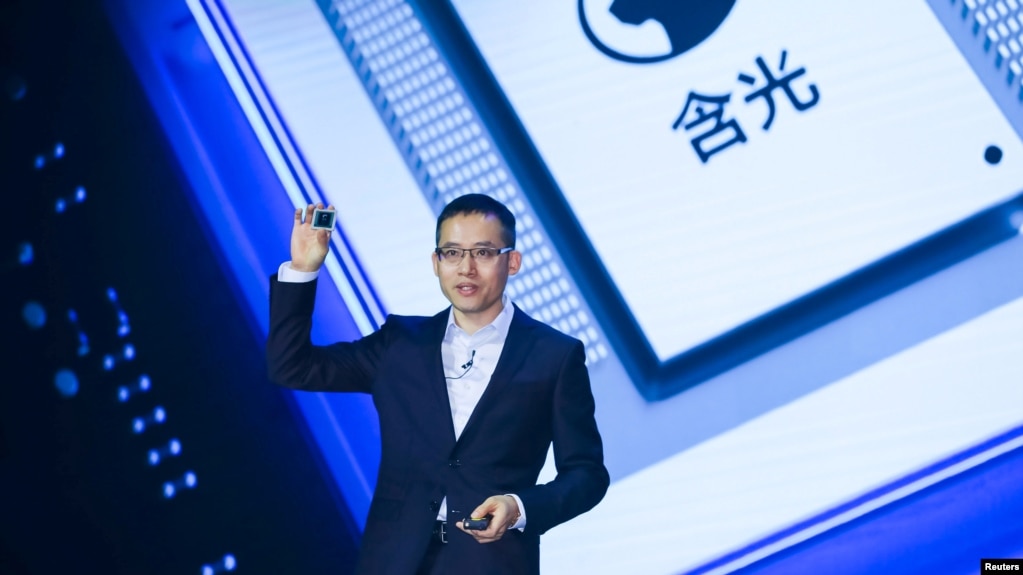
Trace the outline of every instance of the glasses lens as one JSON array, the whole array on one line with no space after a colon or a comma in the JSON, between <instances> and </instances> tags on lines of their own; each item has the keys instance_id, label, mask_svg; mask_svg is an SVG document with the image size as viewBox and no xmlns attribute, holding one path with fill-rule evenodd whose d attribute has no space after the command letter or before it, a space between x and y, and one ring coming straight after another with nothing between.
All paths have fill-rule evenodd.
<instances>
[{"instance_id":1,"label":"glasses lens","mask_svg":"<svg viewBox=\"0 0 1023 575\"><path fill-rule=\"evenodd\" d=\"M472 255L478 262L482 263L486 263L490 261L496 254L496 250L489 248L480 248L473 251Z\"/></svg>"},{"instance_id":2,"label":"glasses lens","mask_svg":"<svg viewBox=\"0 0 1023 575\"><path fill-rule=\"evenodd\" d=\"M438 248L437 251L438 256L443 263L450 264L457 264L461 259L463 251L458 248Z\"/></svg>"}]
</instances>

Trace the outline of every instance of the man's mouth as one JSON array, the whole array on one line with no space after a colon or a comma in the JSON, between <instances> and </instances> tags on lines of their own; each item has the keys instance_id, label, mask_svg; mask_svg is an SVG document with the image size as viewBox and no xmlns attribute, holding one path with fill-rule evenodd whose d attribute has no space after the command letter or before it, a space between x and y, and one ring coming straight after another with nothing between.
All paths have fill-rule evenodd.
<instances>
[{"instance_id":1,"label":"man's mouth","mask_svg":"<svg viewBox=\"0 0 1023 575\"><path fill-rule=\"evenodd\" d=\"M463 283L456 285L456 290L462 295L470 295L474 293L478 289L476 285L472 284Z\"/></svg>"}]
</instances>

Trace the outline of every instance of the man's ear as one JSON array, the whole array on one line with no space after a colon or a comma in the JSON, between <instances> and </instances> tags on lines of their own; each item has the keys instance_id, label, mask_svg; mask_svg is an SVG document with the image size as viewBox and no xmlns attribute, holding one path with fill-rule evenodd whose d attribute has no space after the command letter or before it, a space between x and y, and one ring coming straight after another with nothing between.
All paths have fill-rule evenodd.
<instances>
[{"instance_id":1,"label":"man's ear","mask_svg":"<svg viewBox=\"0 0 1023 575\"><path fill-rule=\"evenodd\" d=\"M431 253L432 259L433 269L435 276L440 277L439 268L439 258L436 252Z\"/></svg>"},{"instance_id":2,"label":"man's ear","mask_svg":"<svg viewBox=\"0 0 1023 575\"><path fill-rule=\"evenodd\" d=\"M518 250L514 250L509 252L508 265L508 270L509 275L514 275L518 272L521 267L522 259L522 255Z\"/></svg>"}]
</instances>

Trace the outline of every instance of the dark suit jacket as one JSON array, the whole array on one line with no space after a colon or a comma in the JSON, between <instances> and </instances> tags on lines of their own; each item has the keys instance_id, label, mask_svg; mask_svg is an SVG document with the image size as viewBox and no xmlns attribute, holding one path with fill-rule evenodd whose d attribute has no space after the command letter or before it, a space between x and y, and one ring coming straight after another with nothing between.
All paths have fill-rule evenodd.
<instances>
[{"instance_id":1,"label":"dark suit jacket","mask_svg":"<svg viewBox=\"0 0 1023 575\"><path fill-rule=\"evenodd\" d=\"M482 544L457 529L452 531L440 565L444 573L538 573L540 534L594 507L604 495L610 480L603 462L602 442L594 419L594 404L581 342L534 320L516 307L502 353L488 387L456 442L441 360L441 345L447 324L448 310L430 318L391 316L377 332L354 342L314 347L309 338L316 282L302 284L280 283L271 277L271 312L267 355L270 378L281 385L300 390L371 393L380 419L382 454L378 478L362 542L357 573L413 575L427 547L440 502L446 495L449 521L459 521L490 495L514 493L521 498L528 518L525 531L509 530L499 542ZM549 484L535 484L552 442L558 474Z\"/></svg>"}]
</instances>

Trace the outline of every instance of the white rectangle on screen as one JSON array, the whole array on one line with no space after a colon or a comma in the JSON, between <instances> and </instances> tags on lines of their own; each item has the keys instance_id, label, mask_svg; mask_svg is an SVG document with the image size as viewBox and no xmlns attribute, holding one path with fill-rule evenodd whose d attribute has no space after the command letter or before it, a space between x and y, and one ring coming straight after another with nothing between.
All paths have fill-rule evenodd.
<instances>
[{"instance_id":1,"label":"white rectangle on screen","mask_svg":"<svg viewBox=\"0 0 1023 575\"><path fill-rule=\"evenodd\" d=\"M665 360L823 286L1018 192L1023 178L1023 162L987 163L984 151L995 145L1009 158L1021 158L1023 146L925 2L818 2L806 0L737 3L713 34L687 52L659 63L644 65L615 60L587 38L582 22L589 24L597 41L631 54L669 51L677 22L649 19L637 27L621 23L607 10L612 1L552 2L541 0L454 0L454 5L627 304L661 361ZM617 0L616 13L639 21L639 3ZM778 82L764 91L769 73Z\"/></svg>"}]
</instances>

